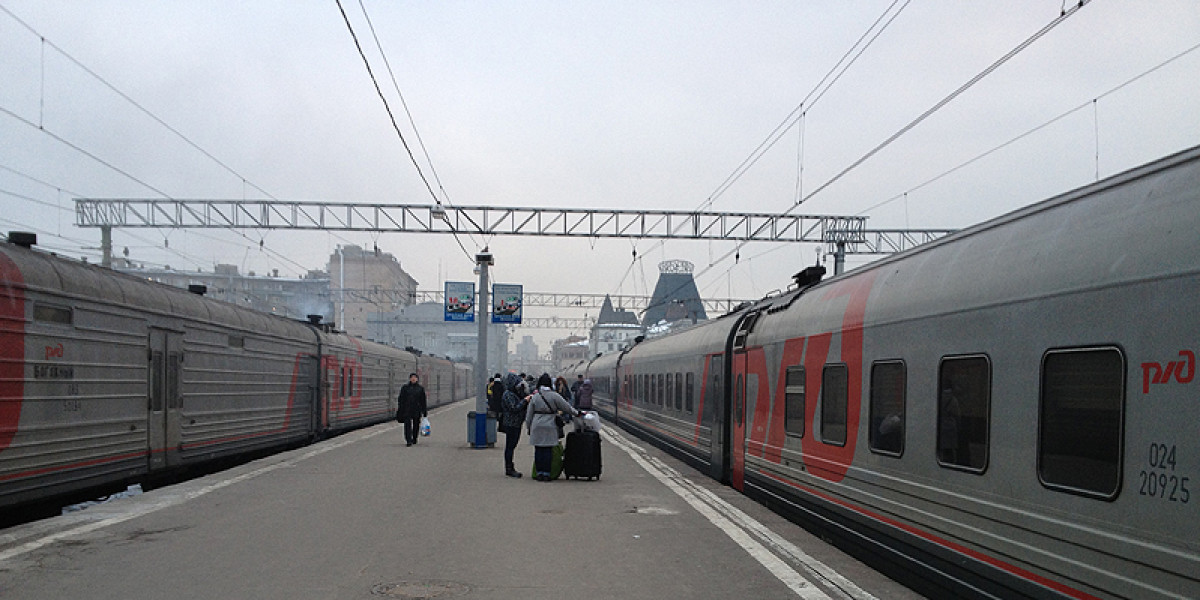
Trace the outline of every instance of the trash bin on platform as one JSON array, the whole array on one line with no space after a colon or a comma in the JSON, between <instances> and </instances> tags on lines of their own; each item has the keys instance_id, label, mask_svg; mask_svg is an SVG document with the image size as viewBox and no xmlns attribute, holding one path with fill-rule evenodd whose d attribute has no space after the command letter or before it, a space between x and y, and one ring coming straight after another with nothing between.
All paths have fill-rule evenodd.
<instances>
[{"instance_id":1,"label":"trash bin on platform","mask_svg":"<svg viewBox=\"0 0 1200 600\"><path fill-rule=\"evenodd\" d=\"M473 447L478 448L494 446L497 438L497 421L495 417L487 413L479 413L471 410L468 414L467 432L468 436L468 443ZM478 443L481 438L486 441L483 443Z\"/></svg>"}]
</instances>

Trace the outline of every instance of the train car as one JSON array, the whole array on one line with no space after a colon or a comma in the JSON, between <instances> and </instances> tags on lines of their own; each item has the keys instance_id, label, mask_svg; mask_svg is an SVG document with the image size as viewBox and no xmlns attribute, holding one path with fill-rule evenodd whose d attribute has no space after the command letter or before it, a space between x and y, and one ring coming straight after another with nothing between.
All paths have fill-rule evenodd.
<instances>
[{"instance_id":1,"label":"train car","mask_svg":"<svg viewBox=\"0 0 1200 600\"><path fill-rule=\"evenodd\" d=\"M99 267L62 259L16 244L0 244L0 508L64 502L99 495L135 482L156 480L223 459L242 459L394 418L398 391L411 371L423 374L430 408L465 397L461 382L470 377L472 367L360 340L315 324L283 319Z\"/></svg>"},{"instance_id":2,"label":"train car","mask_svg":"<svg viewBox=\"0 0 1200 600\"><path fill-rule=\"evenodd\" d=\"M694 467L711 475L721 477L723 449L729 443L713 435L723 423L720 398L713 395L723 388L724 354L732 317L725 316L649 342L637 344L622 356L615 377L620 383L616 411L621 424L657 444L672 449Z\"/></svg>"},{"instance_id":3,"label":"train car","mask_svg":"<svg viewBox=\"0 0 1200 600\"><path fill-rule=\"evenodd\" d=\"M468 363L455 362L453 366L454 372L454 385L452 395L453 400L474 397L476 393L474 389L476 383L473 378L474 370L472 365Z\"/></svg>"},{"instance_id":4,"label":"train car","mask_svg":"<svg viewBox=\"0 0 1200 600\"><path fill-rule=\"evenodd\" d=\"M794 291L759 303L716 324L641 343L619 360L615 372L623 383L616 417L621 424L695 463L707 459L712 473L752 497L840 544L867 562L930 596L1000 598L1200 598L1200 508L1190 495L1200 467L1200 407L1194 385L1200 322L1192 308L1200 287L1200 148L1193 148L820 283L805 281ZM712 414L698 408L693 418L714 430L707 453L699 435L688 436L676 404L680 378L709 369L699 393L718 407Z\"/></svg>"},{"instance_id":5,"label":"train car","mask_svg":"<svg viewBox=\"0 0 1200 600\"><path fill-rule=\"evenodd\" d=\"M326 435L364 426L393 418L396 412L399 389L407 380L407 374L416 370L417 358L412 353L353 337L341 332L321 332L321 354L322 367L321 421L318 428L321 433Z\"/></svg>"},{"instance_id":6,"label":"train car","mask_svg":"<svg viewBox=\"0 0 1200 600\"><path fill-rule=\"evenodd\" d=\"M315 404L305 399L302 380L316 369L317 339L311 327L204 299L199 296L104 269L57 258L13 244L0 244L0 461L0 506L7 506L128 481L226 456L303 442L310 438Z\"/></svg>"},{"instance_id":7,"label":"train car","mask_svg":"<svg viewBox=\"0 0 1200 600\"><path fill-rule=\"evenodd\" d=\"M455 401L455 378L456 370L455 363L445 358L428 355L422 355L417 358L417 372L421 383L426 391L428 409Z\"/></svg>"}]
</instances>

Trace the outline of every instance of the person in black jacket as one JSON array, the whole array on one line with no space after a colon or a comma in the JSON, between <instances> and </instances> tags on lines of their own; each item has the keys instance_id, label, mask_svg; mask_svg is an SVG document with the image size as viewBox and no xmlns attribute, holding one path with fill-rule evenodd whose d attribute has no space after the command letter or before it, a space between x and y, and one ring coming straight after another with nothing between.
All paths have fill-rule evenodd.
<instances>
[{"instance_id":1,"label":"person in black jacket","mask_svg":"<svg viewBox=\"0 0 1200 600\"><path fill-rule=\"evenodd\" d=\"M426 394L424 389L418 382L418 377L416 373L410 373L409 382L402 387L399 393L398 400L397 420L404 424L404 430L407 447L417 443L419 430L419 418L427 417Z\"/></svg>"},{"instance_id":2,"label":"person in black jacket","mask_svg":"<svg viewBox=\"0 0 1200 600\"><path fill-rule=\"evenodd\" d=\"M519 442L521 435L521 427L524 421L528 401L525 396L522 379L516 374L508 373L502 385L506 389L501 396L502 411L499 426L499 430L505 434L506 438L504 457L506 475L515 478L519 478L523 475L514 468L514 452Z\"/></svg>"}]
</instances>

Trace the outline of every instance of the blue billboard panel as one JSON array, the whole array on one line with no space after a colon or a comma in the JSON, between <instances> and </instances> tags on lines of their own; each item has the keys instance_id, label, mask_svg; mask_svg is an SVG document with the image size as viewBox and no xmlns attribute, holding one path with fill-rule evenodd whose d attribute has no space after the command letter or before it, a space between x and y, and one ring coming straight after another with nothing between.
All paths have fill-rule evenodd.
<instances>
[{"instance_id":1,"label":"blue billboard panel","mask_svg":"<svg viewBox=\"0 0 1200 600\"><path fill-rule=\"evenodd\" d=\"M512 284L494 284L492 302L492 323L519 324L522 322L523 286Z\"/></svg>"},{"instance_id":2,"label":"blue billboard panel","mask_svg":"<svg viewBox=\"0 0 1200 600\"><path fill-rule=\"evenodd\" d=\"M475 318L474 306L475 300L475 284L471 282L447 282L445 283L444 300L444 321L467 322L474 322Z\"/></svg>"}]
</instances>

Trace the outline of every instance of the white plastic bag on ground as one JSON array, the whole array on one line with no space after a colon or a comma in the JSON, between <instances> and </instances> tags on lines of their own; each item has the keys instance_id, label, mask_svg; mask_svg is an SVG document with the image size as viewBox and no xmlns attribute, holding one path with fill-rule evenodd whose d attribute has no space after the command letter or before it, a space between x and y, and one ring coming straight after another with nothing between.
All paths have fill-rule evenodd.
<instances>
[{"instance_id":1,"label":"white plastic bag on ground","mask_svg":"<svg viewBox=\"0 0 1200 600\"><path fill-rule=\"evenodd\" d=\"M420 424L420 435L425 436L431 436L431 426L429 421L427 417L422 417Z\"/></svg>"}]
</instances>

